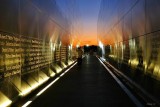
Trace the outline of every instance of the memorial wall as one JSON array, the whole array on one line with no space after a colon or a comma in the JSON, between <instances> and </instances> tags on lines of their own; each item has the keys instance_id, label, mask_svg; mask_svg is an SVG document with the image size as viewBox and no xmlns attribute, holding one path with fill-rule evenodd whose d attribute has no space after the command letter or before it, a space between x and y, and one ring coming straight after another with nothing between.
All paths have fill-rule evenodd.
<instances>
[{"instance_id":1,"label":"memorial wall","mask_svg":"<svg viewBox=\"0 0 160 107\"><path fill-rule=\"evenodd\" d=\"M24 74L27 72L31 72L39 68L42 68L51 63L52 59L52 55L51 50L49 43L45 43L43 44L42 40L33 39L29 38L22 37L18 38L17 37L3 34L0 34L0 43L1 49L0 47L1 53L1 59L0 59L2 63L1 64L1 71L4 72L3 76L0 77L7 77L20 73L23 75Z\"/></svg>"},{"instance_id":2,"label":"memorial wall","mask_svg":"<svg viewBox=\"0 0 160 107\"><path fill-rule=\"evenodd\" d=\"M72 57L68 55L70 55L72 51L68 46L70 45L69 36L69 26L67 20L64 18L54 0L41 1L37 0L1 0L0 3L0 106L8 105L12 103L19 96L24 96L26 95L42 84L46 81L51 77L61 72L63 68L72 63Z\"/></svg>"},{"instance_id":3,"label":"memorial wall","mask_svg":"<svg viewBox=\"0 0 160 107\"><path fill-rule=\"evenodd\" d=\"M160 8L160 1L158 0L132 0L134 1L123 0L120 2L117 0L110 1L108 0L102 0L102 2L99 17L98 26L98 30L99 40L105 45L109 45L111 50L109 57L111 57L120 62L124 63L128 65L132 68L136 68L140 69L144 73L149 75L154 78L158 80L160 80L160 58L159 54L160 52L159 47L160 47L159 43L160 35L159 28L160 30L160 20L159 22L160 15L158 11Z\"/></svg>"},{"instance_id":4,"label":"memorial wall","mask_svg":"<svg viewBox=\"0 0 160 107\"><path fill-rule=\"evenodd\" d=\"M116 0L102 0L99 14L98 25L98 35L99 41L103 43L104 47L109 46L110 48L110 53L104 55L106 59L125 74L127 75L138 83L142 87L147 90L153 95L158 97L159 99L159 94L158 90L160 89L158 85L160 80L160 30L160 16L159 12L160 8L160 1L158 0L120 0L122 1Z\"/></svg>"}]
</instances>

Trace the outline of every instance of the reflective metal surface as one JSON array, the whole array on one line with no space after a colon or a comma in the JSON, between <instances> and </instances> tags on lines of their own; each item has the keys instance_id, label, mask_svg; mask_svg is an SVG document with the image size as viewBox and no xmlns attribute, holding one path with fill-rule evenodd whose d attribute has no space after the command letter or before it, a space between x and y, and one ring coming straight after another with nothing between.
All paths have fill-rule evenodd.
<instances>
[{"instance_id":1,"label":"reflective metal surface","mask_svg":"<svg viewBox=\"0 0 160 107\"><path fill-rule=\"evenodd\" d=\"M159 37L160 23L159 19L160 15L158 11L160 7L160 1L158 0L134 0L130 1L126 0L122 0L121 2L117 0L109 1L111 0L102 0L98 23L99 29L98 28L99 33L98 37L100 42L101 41L104 45L104 46L109 45L111 46L111 52L109 56L113 58L119 62L124 63L133 68L137 68L142 69L143 73L151 75L154 78L160 80L160 71L159 67L160 63L159 54L159 47L160 49L159 41L160 35Z\"/></svg>"},{"instance_id":2,"label":"reflective metal surface","mask_svg":"<svg viewBox=\"0 0 160 107\"><path fill-rule=\"evenodd\" d=\"M45 1L37 0L1 0L0 3L0 106L6 104L8 105L15 99L19 96L25 96L50 78L50 76L54 76L57 72L58 73L70 63L71 65L72 61L71 60L74 55L72 52L74 49L70 44L69 24L66 18L65 19L56 4L55 0L49 0ZM57 71L57 67L61 69Z\"/></svg>"}]
</instances>

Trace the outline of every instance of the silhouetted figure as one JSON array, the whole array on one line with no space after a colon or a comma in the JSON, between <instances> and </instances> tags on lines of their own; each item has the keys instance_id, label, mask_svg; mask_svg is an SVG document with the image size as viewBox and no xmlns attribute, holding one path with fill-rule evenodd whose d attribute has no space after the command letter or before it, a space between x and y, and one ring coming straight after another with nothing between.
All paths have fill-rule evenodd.
<instances>
[{"instance_id":1,"label":"silhouetted figure","mask_svg":"<svg viewBox=\"0 0 160 107\"><path fill-rule=\"evenodd\" d=\"M78 58L77 59L78 65L81 65L82 61L82 58L83 52L81 48L82 47L78 47L77 54L78 54Z\"/></svg>"}]
</instances>

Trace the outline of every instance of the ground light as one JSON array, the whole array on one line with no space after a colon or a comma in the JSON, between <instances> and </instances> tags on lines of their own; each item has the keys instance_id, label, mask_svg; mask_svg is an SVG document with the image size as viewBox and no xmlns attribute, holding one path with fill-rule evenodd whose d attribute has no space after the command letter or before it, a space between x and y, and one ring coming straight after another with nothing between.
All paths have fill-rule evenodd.
<instances>
[{"instance_id":1,"label":"ground light","mask_svg":"<svg viewBox=\"0 0 160 107\"><path fill-rule=\"evenodd\" d=\"M77 62L74 64L65 71L58 77L55 79L48 85L44 88L37 94L35 94L37 95L33 97L22 106L22 107L26 107L31 104L34 100L44 92L58 80L66 73L73 67L77 64Z\"/></svg>"},{"instance_id":2,"label":"ground light","mask_svg":"<svg viewBox=\"0 0 160 107\"><path fill-rule=\"evenodd\" d=\"M8 106L13 102L8 98L1 92L0 93L0 97L1 99L0 103L0 107L6 107Z\"/></svg>"}]
</instances>

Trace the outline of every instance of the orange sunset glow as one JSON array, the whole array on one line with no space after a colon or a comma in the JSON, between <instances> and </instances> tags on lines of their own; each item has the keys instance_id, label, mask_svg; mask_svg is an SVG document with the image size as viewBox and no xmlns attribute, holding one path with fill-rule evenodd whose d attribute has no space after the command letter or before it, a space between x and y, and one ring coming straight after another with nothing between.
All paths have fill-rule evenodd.
<instances>
[{"instance_id":1,"label":"orange sunset glow","mask_svg":"<svg viewBox=\"0 0 160 107\"><path fill-rule=\"evenodd\" d=\"M88 45L97 45L97 23L98 17L100 6L100 0L99 0L95 2L87 1L86 0L84 4L84 2L80 0L74 1L71 0L71 2L67 4L65 2L61 2L61 0L58 0L58 4L63 13L68 15L69 20L71 20L70 29L70 42L73 46L77 46L77 45L81 46ZM91 3L93 4L89 6L87 5ZM68 10L68 6L70 7ZM71 11L72 10L74 11Z\"/></svg>"}]
</instances>

